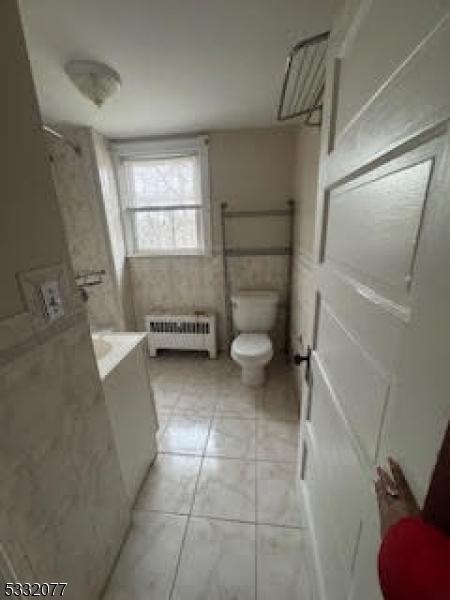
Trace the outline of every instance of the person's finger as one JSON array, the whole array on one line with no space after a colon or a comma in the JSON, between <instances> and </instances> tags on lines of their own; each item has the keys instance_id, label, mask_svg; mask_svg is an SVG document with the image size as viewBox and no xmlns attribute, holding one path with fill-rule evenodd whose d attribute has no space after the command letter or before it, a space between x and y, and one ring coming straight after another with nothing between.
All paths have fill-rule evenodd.
<instances>
[{"instance_id":1,"label":"person's finger","mask_svg":"<svg viewBox=\"0 0 450 600\"><path fill-rule=\"evenodd\" d=\"M392 475L393 479L398 490L404 498L413 503L417 505L417 502L412 492L401 467L393 458L389 457L388 460Z\"/></svg>"},{"instance_id":2,"label":"person's finger","mask_svg":"<svg viewBox=\"0 0 450 600\"><path fill-rule=\"evenodd\" d=\"M375 489L381 493L382 492L387 494L388 492L388 488L387 483L382 471L378 466L376 470L377 472L378 479L374 481L375 487Z\"/></svg>"},{"instance_id":3,"label":"person's finger","mask_svg":"<svg viewBox=\"0 0 450 600\"><path fill-rule=\"evenodd\" d=\"M381 480L378 480L374 482L378 505L380 512L381 512L382 507L383 497L385 494Z\"/></svg>"},{"instance_id":4,"label":"person's finger","mask_svg":"<svg viewBox=\"0 0 450 600\"><path fill-rule=\"evenodd\" d=\"M398 463L393 459L389 456L388 461L393 478L399 490L405 489L409 491L409 486L402 469Z\"/></svg>"},{"instance_id":5,"label":"person's finger","mask_svg":"<svg viewBox=\"0 0 450 600\"><path fill-rule=\"evenodd\" d=\"M375 481L374 480L374 485L378 500L379 499L382 499L381 498L385 493L384 485L382 481L379 479Z\"/></svg>"},{"instance_id":6,"label":"person's finger","mask_svg":"<svg viewBox=\"0 0 450 600\"><path fill-rule=\"evenodd\" d=\"M380 477L375 483L375 489L377 497L378 504L380 512L384 512L382 511L389 506L392 500L391 496L389 495L388 490L384 481Z\"/></svg>"},{"instance_id":7,"label":"person's finger","mask_svg":"<svg viewBox=\"0 0 450 600\"><path fill-rule=\"evenodd\" d=\"M399 491L404 491L410 494L412 494L408 483L402 469L398 463L393 459L389 456L388 460L392 475L392 476Z\"/></svg>"},{"instance_id":8,"label":"person's finger","mask_svg":"<svg viewBox=\"0 0 450 600\"><path fill-rule=\"evenodd\" d=\"M397 487L394 481L391 477L387 472L386 470L381 467L377 467L377 472L379 477L384 484L387 492L391 491L394 492L396 491Z\"/></svg>"},{"instance_id":9,"label":"person's finger","mask_svg":"<svg viewBox=\"0 0 450 600\"><path fill-rule=\"evenodd\" d=\"M392 499L389 495L386 488L385 484L381 478L374 482L375 489L376 493L379 512L379 521L381 538L383 539L389 526L389 514L391 509L391 505Z\"/></svg>"}]
</instances>

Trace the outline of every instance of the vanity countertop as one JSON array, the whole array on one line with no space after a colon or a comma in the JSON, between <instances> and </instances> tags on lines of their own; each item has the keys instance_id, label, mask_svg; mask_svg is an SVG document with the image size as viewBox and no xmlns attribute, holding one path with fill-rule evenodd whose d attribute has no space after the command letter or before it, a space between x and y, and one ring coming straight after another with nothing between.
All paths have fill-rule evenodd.
<instances>
[{"instance_id":1,"label":"vanity countertop","mask_svg":"<svg viewBox=\"0 0 450 600\"><path fill-rule=\"evenodd\" d=\"M147 339L147 333L127 332L107 333L96 333L92 334L95 355L96 355L99 373L103 382L108 376L126 356Z\"/></svg>"}]
</instances>

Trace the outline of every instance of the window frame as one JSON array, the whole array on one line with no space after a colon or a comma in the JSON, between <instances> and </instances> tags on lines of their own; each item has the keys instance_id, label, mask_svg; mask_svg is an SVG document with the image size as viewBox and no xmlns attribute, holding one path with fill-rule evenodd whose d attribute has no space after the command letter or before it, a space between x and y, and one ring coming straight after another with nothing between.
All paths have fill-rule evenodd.
<instances>
[{"instance_id":1,"label":"window frame","mask_svg":"<svg viewBox=\"0 0 450 600\"><path fill-rule=\"evenodd\" d=\"M211 229L211 210L209 164L209 140L207 136L186 137L156 140L142 140L114 142L112 148L117 180L121 218L127 257L132 257L211 256L212 252ZM127 180L123 164L125 160L159 158L198 155L200 168L201 207L190 205L183 206L181 210L198 210L201 214L203 247L196 249L170 249L158 251L149 249L141 251L137 249L137 237L135 233L134 217L137 212L151 212L153 209L144 207L134 209L127 205ZM180 208L168 206L159 210L169 211L180 210Z\"/></svg>"}]
</instances>

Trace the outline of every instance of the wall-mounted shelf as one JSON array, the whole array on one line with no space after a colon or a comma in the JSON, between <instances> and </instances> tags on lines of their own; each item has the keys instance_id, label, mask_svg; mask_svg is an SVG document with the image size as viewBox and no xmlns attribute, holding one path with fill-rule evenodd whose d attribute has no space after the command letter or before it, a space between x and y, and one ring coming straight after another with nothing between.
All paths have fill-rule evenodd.
<instances>
[{"instance_id":1,"label":"wall-mounted shelf","mask_svg":"<svg viewBox=\"0 0 450 600\"><path fill-rule=\"evenodd\" d=\"M289 208L283 209L270 209L234 211L228 211L226 202L221 205L222 227L222 252L224 256L229 257L252 256L290 255L292 252L292 240L290 240L288 246L258 247L233 247L235 248L226 247L226 221L230 219L253 218L284 217L292 219L294 207L294 202L290 199L287 203Z\"/></svg>"},{"instance_id":2,"label":"wall-mounted shelf","mask_svg":"<svg viewBox=\"0 0 450 600\"><path fill-rule=\"evenodd\" d=\"M75 274L75 280L78 287L94 286L102 284L104 275L106 275L106 271L103 269L98 270L87 270L81 271Z\"/></svg>"},{"instance_id":3,"label":"wall-mounted shelf","mask_svg":"<svg viewBox=\"0 0 450 600\"><path fill-rule=\"evenodd\" d=\"M234 248L224 249L224 255L227 257L239 257L262 256L290 256L292 252L290 247L286 246L286 247L257 248Z\"/></svg>"},{"instance_id":4,"label":"wall-mounted shelf","mask_svg":"<svg viewBox=\"0 0 450 600\"><path fill-rule=\"evenodd\" d=\"M231 218L254 217L252 218L258 217L281 216L291 216L291 209L271 209L251 211L226 211L226 204L224 204L225 209L223 213L224 218Z\"/></svg>"},{"instance_id":5,"label":"wall-mounted shelf","mask_svg":"<svg viewBox=\"0 0 450 600\"><path fill-rule=\"evenodd\" d=\"M237 210L227 210L227 203L221 203L222 248L225 300L225 306L227 330L228 341L231 342L232 328L232 322L229 279L228 258L269 256L289 256L288 273L288 288L286 308L286 349L288 352L289 346L290 312L289 302L291 287L291 277L293 242L293 234L294 212L295 204L293 200L287 200L287 208L283 209ZM289 219L289 240L287 246L253 247L227 247L226 224L229 220L260 218L277 218L279 217Z\"/></svg>"}]
</instances>

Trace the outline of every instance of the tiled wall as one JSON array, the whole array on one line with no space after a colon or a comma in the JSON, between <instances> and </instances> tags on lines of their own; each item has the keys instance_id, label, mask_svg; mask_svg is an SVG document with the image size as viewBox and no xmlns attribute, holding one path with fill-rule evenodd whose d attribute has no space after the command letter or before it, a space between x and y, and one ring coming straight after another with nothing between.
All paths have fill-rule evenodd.
<instances>
[{"instance_id":1,"label":"tiled wall","mask_svg":"<svg viewBox=\"0 0 450 600\"><path fill-rule=\"evenodd\" d=\"M68 581L65 597L75 600L97 597L107 578L129 524L129 509L108 417L103 393L90 343L90 333L83 313L42 342L35 335L27 337L27 351L12 347L1 353L0 380L0 419L2 430L0 460L1 488L0 535L3 547L19 581Z\"/></svg>"},{"instance_id":2,"label":"tiled wall","mask_svg":"<svg viewBox=\"0 0 450 600\"><path fill-rule=\"evenodd\" d=\"M185 257L131 258L129 262L137 326L142 331L145 327L144 320L146 314L150 314L154 311L185 311L190 312L194 309L212 311L216 313L218 320L219 339L223 340L224 326L223 279L222 260L220 256L212 257Z\"/></svg>"},{"instance_id":3,"label":"tiled wall","mask_svg":"<svg viewBox=\"0 0 450 600\"><path fill-rule=\"evenodd\" d=\"M112 275L116 288L121 325L127 330L133 330L135 326L134 310L133 306L130 276L126 263L126 252L122 226L119 200L115 172L109 147L108 141L100 134L91 128L91 133L97 173L99 180L101 201L107 227L106 233L109 243L113 269Z\"/></svg>"},{"instance_id":4,"label":"tiled wall","mask_svg":"<svg viewBox=\"0 0 450 600\"><path fill-rule=\"evenodd\" d=\"M0 332L0 547L0 579L21 582L67 582L66 598L73 600L95 600L104 585L129 523L129 508L123 485L100 380L92 348L86 314L75 288L68 259L63 224L51 176L46 147L16 1L4 0L0 5L2 32L0 39L0 59L7 82L0 97L0 111L9 117L4 122L5 154L0 166L3 196L0 205L0 244L6 243L1 252ZM46 281L58 281L66 315L50 324L42 314L39 286Z\"/></svg>"},{"instance_id":5,"label":"tiled wall","mask_svg":"<svg viewBox=\"0 0 450 600\"><path fill-rule=\"evenodd\" d=\"M87 308L91 324L95 329L104 328L124 329L124 319L117 291L115 270L106 227L106 222L102 202L101 190L94 151L92 133L89 128L68 128L65 133L71 140L80 146L82 152L80 156L69 146L48 135L47 141L52 163L52 173L65 227L70 255L75 272L104 269L106 273L102 285L88 288L89 298Z\"/></svg>"},{"instance_id":6,"label":"tiled wall","mask_svg":"<svg viewBox=\"0 0 450 600\"><path fill-rule=\"evenodd\" d=\"M163 258L134 258L129 260L138 329L143 329L145 316L153 311L185 311L190 312L194 309L213 311L217 316L220 347L225 349L226 327L224 297L223 263L221 255L208 258L189 257ZM286 304L287 298L288 258L283 256L263 256L255 257L229 258L228 262L231 294L242 289L276 289L280 294L281 305L274 334L276 349L282 349L284 342Z\"/></svg>"},{"instance_id":7,"label":"tiled wall","mask_svg":"<svg viewBox=\"0 0 450 600\"><path fill-rule=\"evenodd\" d=\"M0 578L21 582L67 582L66 598L73 600L93 600L98 597L117 554L129 523L129 509L92 346L86 314L73 283L60 212L51 176L37 103L15 0L6 0L0 4L1 37L0 55L8 83L0 97L0 111L9 116L5 121L5 160L0 161L0 177L5 189L1 204L0 239L8 244L1 256L2 289L0 295L0 462ZM59 281L65 316L49 324L42 315L38 285L51 280Z\"/></svg>"}]
</instances>

